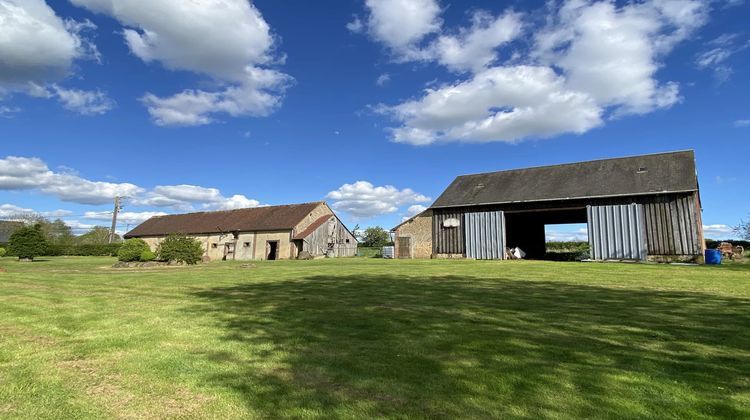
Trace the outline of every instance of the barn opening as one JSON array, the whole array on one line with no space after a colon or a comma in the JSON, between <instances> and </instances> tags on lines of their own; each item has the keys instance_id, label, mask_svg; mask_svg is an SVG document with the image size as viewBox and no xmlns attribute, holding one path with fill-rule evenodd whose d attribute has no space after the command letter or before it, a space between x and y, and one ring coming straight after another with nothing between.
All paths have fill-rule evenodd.
<instances>
[{"instance_id":1,"label":"barn opening","mask_svg":"<svg viewBox=\"0 0 750 420\"><path fill-rule=\"evenodd\" d=\"M579 260L587 255L588 246L588 224L575 223L573 224L549 224L545 225L546 242L546 250L545 259L549 260L564 261L572 261Z\"/></svg>"},{"instance_id":2,"label":"barn opening","mask_svg":"<svg viewBox=\"0 0 750 420\"><path fill-rule=\"evenodd\" d=\"M278 241L268 241L267 244L267 248L268 252L267 256L267 260L276 260L278 257Z\"/></svg>"},{"instance_id":3,"label":"barn opening","mask_svg":"<svg viewBox=\"0 0 750 420\"><path fill-rule=\"evenodd\" d=\"M586 226L587 220L587 212L585 207L578 208L510 211L505 211L506 241L506 246L511 248L520 247L526 254L525 259L548 259L546 225L563 225L576 224Z\"/></svg>"}]
</instances>

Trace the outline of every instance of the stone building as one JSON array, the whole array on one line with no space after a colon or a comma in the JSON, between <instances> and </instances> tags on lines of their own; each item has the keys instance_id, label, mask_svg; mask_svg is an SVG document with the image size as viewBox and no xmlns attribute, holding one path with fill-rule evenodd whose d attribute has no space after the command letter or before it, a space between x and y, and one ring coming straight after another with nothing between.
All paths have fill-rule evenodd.
<instances>
[{"instance_id":1,"label":"stone building","mask_svg":"<svg viewBox=\"0 0 750 420\"><path fill-rule=\"evenodd\" d=\"M397 258L450 258L505 259L507 248L519 247L531 258L544 258L546 250L545 225L586 223L592 260L682 261L700 262L705 248L701 218L701 203L693 151L681 151L469 175L457 177L428 210L404 222L393 229Z\"/></svg>"},{"instance_id":2,"label":"stone building","mask_svg":"<svg viewBox=\"0 0 750 420\"><path fill-rule=\"evenodd\" d=\"M124 235L124 238L140 238L146 241L154 252L165 237L171 234L181 233L195 238L203 244L205 256L212 260L270 260L295 258L304 250L315 256L344 257L357 255L357 241L353 234L348 230L325 202L309 203L251 208L222 211L202 212L152 217Z\"/></svg>"}]
</instances>

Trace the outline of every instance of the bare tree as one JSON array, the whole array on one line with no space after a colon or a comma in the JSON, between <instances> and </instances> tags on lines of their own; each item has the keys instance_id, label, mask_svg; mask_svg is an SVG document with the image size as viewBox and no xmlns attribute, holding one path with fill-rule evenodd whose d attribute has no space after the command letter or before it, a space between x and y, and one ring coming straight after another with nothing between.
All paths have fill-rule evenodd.
<instances>
[{"instance_id":1,"label":"bare tree","mask_svg":"<svg viewBox=\"0 0 750 420\"><path fill-rule=\"evenodd\" d=\"M749 240L750 240L750 222L743 221L741 220L738 226L737 225L734 229L737 234L744 239Z\"/></svg>"}]
</instances>

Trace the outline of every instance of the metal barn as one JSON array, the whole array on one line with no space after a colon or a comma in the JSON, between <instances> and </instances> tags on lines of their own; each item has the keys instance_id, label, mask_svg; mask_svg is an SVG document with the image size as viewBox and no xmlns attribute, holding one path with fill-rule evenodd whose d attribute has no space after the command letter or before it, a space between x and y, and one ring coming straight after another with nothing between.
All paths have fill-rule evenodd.
<instances>
[{"instance_id":1,"label":"metal barn","mask_svg":"<svg viewBox=\"0 0 750 420\"><path fill-rule=\"evenodd\" d=\"M600 260L701 261L704 249L699 191L693 150L673 152L495 172L457 177L429 209L393 229L396 239L397 255L407 257L504 259L506 247L518 247L524 250L529 258L542 258L546 252L545 224L586 223L592 259ZM429 255L414 253L418 249L430 249Z\"/></svg>"}]
</instances>

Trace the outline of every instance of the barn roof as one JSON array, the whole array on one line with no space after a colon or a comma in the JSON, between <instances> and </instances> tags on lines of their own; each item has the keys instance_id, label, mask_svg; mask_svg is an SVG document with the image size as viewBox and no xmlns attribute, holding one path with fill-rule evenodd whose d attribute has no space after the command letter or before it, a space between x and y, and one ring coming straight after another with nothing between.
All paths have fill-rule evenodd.
<instances>
[{"instance_id":1,"label":"barn roof","mask_svg":"<svg viewBox=\"0 0 750 420\"><path fill-rule=\"evenodd\" d=\"M434 203L433 208L536 201L551 201L573 199L653 194L659 193L697 191L698 189L694 152L690 150L556 165L459 176L450 185Z\"/></svg>"},{"instance_id":2,"label":"barn roof","mask_svg":"<svg viewBox=\"0 0 750 420\"><path fill-rule=\"evenodd\" d=\"M240 231L244 232L253 231L291 230L323 202L308 203L250 208L222 211L202 212L152 217L129 232L125 234L125 238L168 235L173 233L196 234L201 234Z\"/></svg>"}]
</instances>

